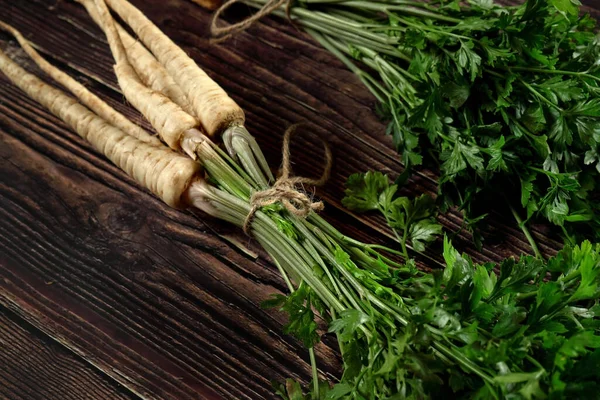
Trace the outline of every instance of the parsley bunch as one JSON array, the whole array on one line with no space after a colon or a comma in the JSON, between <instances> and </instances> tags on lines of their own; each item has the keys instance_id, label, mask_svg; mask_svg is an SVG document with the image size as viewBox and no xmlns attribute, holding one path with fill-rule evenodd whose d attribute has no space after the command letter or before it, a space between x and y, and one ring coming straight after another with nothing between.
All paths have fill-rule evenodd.
<instances>
[{"instance_id":1,"label":"parsley bunch","mask_svg":"<svg viewBox=\"0 0 600 400\"><path fill-rule=\"evenodd\" d=\"M600 238L600 200L594 196L600 169L600 38L594 33L595 21L588 16L579 17L578 0L528 0L520 6L503 6L488 0L471 0L467 3L440 0L424 3L402 0L360 1L298 0L290 12L293 21L303 27L354 71L379 100L381 112L390 122L387 130L407 167L400 180L406 179L415 166L431 163L440 170L439 191L443 208L457 206L464 212L467 222L479 221L486 212L487 200L502 191L516 214L526 219L539 218L561 227L567 241L578 242L585 237ZM261 7L264 0L251 0L246 3Z\"/></svg>"},{"instance_id":2,"label":"parsley bunch","mask_svg":"<svg viewBox=\"0 0 600 400\"><path fill-rule=\"evenodd\" d=\"M269 305L277 305L290 312L290 321L285 330L312 345L317 339L311 306L320 308L329 324L329 331L337 335L344 363L344 371L340 382L331 388L326 382L316 382L309 393L304 394L300 385L292 380L277 386L279 395L287 400L392 399L462 398L467 399L595 399L600 389L600 245L593 245L586 241L579 246L567 247L546 262L530 256L505 260L498 266L490 264L476 265L466 256L459 254L446 239L444 249L445 269L428 274L395 270L384 266L373 271L359 268L341 248L336 253L336 260L352 274L354 282L344 281L360 294L348 308L338 314L329 314L316 302L309 286L302 285L291 297L277 296ZM495 275L494 268L499 268L500 274Z\"/></svg>"},{"instance_id":3,"label":"parsley bunch","mask_svg":"<svg viewBox=\"0 0 600 400\"><path fill-rule=\"evenodd\" d=\"M384 216L401 244L400 251L363 243L342 234L316 214L297 220L279 204L263 207L256 216L253 234L272 257L290 290L289 296L277 295L265 304L286 311L290 317L284 331L295 336L309 348L313 377L309 393L291 379L276 389L287 400L323 399L388 400L442 398L487 399L598 399L600 379L600 245L586 241L566 247L547 261L529 256L507 259L498 264L475 264L444 239L444 268L430 273L419 271L408 255L408 246L421 251L442 232L435 219L436 205L430 197L407 198L381 173L369 173L350 177L343 204L357 212L378 211ZM579 241L579 234L600 239L599 201L593 195L599 170L600 114L600 43L593 31L595 23L587 17L579 18L575 0L528 0L523 6L507 7L480 0L463 5L458 1L414 2L410 0L369 1L353 0L298 0L290 4L289 15L350 67L376 96L390 122L389 131L408 168L402 179L416 166L433 161L441 169L440 198L445 206L459 205L469 221L480 220L476 202L497 189L504 193L517 218L539 216L562 227L568 240ZM333 386L319 380L313 348L324 332L314 320L317 313L337 338L344 364L341 380ZM227 218L241 226L249 207L244 201L227 201ZM243 0L260 8L271 0ZM403 263L389 256L390 252L403 257ZM222 194L215 201L226 201Z\"/></svg>"},{"instance_id":4,"label":"parsley bunch","mask_svg":"<svg viewBox=\"0 0 600 400\"><path fill-rule=\"evenodd\" d=\"M401 242L405 264L400 264L386 258L373 247L360 244L336 231L316 216L310 216L308 228L318 236L327 238L329 254L325 254L323 268L315 267L312 275L344 305L340 308L329 307L313 288L317 286L303 282L288 296L276 295L264 305L286 311L290 317L284 332L294 335L310 348L320 339L320 330L314 320L316 311L327 322L329 332L336 335L344 362L344 371L339 383L333 386L315 379L309 393L304 393L299 383L289 380L283 385L276 385L278 394L284 399L293 400L465 398L470 399L537 399L596 398L600 385L600 370L596 367L600 361L600 246L585 241L579 246L567 246L547 262L531 256L507 259L498 264L474 264L470 258L454 249L448 239L444 239L444 268L430 273L418 271L413 260L408 258L406 248L408 243L420 251L442 232L435 220L435 206L429 197L422 196L415 199L399 196L395 185L383 174L371 172L350 177L343 204L357 212L380 211ZM298 225L296 229L285 229L299 244L309 240L305 229Z\"/></svg>"},{"instance_id":5,"label":"parsley bunch","mask_svg":"<svg viewBox=\"0 0 600 400\"><path fill-rule=\"evenodd\" d=\"M341 382L330 389L328 385L320 384L318 393L321 399L390 399L457 398L490 399L596 398L600 373L597 367L600 360L600 308L599 301L600 246L584 242L581 246L567 247L546 263L529 256L517 260L509 259L500 264L500 275L496 277L491 264L474 265L468 257L461 255L445 240L444 253L446 269L437 273L406 276L389 271L374 273L363 271L359 280L364 291L378 300L372 303L366 298L360 301L359 307L345 310L330 323L330 331L337 333L345 368ZM305 396L297 383L289 382L279 393L282 397L296 400L313 398L310 393ZM304 313L292 313L287 332L305 335ZM276 299L275 304L297 304L299 296L292 296L287 301L283 298ZM341 254L339 260L356 274L359 270Z\"/></svg>"}]
</instances>

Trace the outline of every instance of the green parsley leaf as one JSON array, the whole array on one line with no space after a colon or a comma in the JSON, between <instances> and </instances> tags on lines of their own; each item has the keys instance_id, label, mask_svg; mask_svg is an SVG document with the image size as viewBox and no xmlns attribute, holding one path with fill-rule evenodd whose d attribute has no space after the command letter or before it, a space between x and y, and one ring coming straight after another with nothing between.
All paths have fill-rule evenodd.
<instances>
[{"instance_id":1,"label":"green parsley leaf","mask_svg":"<svg viewBox=\"0 0 600 400\"><path fill-rule=\"evenodd\" d=\"M341 340L348 341L352 338L358 328L369 321L369 317L361 311L353 309L349 309L340 313L339 317L331 322L329 328L329 332L334 332L338 334Z\"/></svg>"},{"instance_id":2,"label":"green parsley leaf","mask_svg":"<svg viewBox=\"0 0 600 400\"><path fill-rule=\"evenodd\" d=\"M364 174L354 174L349 177L346 186L345 196L342 200L343 205L352 211L363 212L377 209L379 204L379 195L389 184L388 178L383 174L379 172L372 172L370 171Z\"/></svg>"},{"instance_id":3,"label":"green parsley leaf","mask_svg":"<svg viewBox=\"0 0 600 400\"><path fill-rule=\"evenodd\" d=\"M508 171L508 167L503 157L503 148L505 144L504 136L501 136L495 143L488 147L490 154L491 158L488 163L487 170L496 171L501 170Z\"/></svg>"}]
</instances>

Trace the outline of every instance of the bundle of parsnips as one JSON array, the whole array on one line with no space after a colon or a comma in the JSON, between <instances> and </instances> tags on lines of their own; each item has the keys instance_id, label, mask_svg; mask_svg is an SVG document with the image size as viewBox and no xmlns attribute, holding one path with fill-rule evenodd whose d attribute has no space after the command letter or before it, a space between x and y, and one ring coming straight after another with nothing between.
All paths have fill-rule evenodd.
<instances>
[{"instance_id":1,"label":"bundle of parsnips","mask_svg":"<svg viewBox=\"0 0 600 400\"><path fill-rule=\"evenodd\" d=\"M600 235L600 202L595 195L600 169L600 38L594 33L595 21L588 16L579 17L579 0L526 0L523 5L507 6L488 0L453 1L445 0L422 1L400 0L357 1L351 0L235 0L227 3L241 2L262 10L248 20L236 25L218 28L213 20L213 33L222 39L248 27L250 22L270 12L290 19L294 24L303 28L353 70L379 101L382 114L390 122L386 133L391 135L406 167L403 179L418 165L426 164L440 170L439 190L442 209L456 205L464 211L467 222L474 226L489 209L489 202L497 197L498 190L504 193L509 205L524 219L536 218L560 226L569 243Z\"/></svg>"},{"instance_id":2,"label":"bundle of parsnips","mask_svg":"<svg viewBox=\"0 0 600 400\"><path fill-rule=\"evenodd\" d=\"M152 123L162 142L122 116L67 75L45 61L17 31L2 23L1 28L11 33L41 69L74 94L78 100L41 81L0 52L0 71L30 96L40 102L138 182L175 208L197 207L211 215L242 227L267 250L289 287L289 296L276 296L269 304L286 310L291 318L284 330L302 340L309 349L314 378L307 398L328 399L348 398L363 399L425 398L443 395L473 398L531 398L575 396L581 398L597 392L598 370L594 367L600 357L600 308L600 247L585 243L580 247L568 248L547 263L530 257L502 262L499 278L492 271L493 265L474 265L445 242L446 270L431 275L417 271L404 245L422 246L432 237L417 234L425 226L435 226L432 203L426 196L412 200L396 195L397 188L381 176L355 183L348 201L364 210L377 209L390 213L390 220L402 226L402 252L362 243L343 235L314 212L323 206L294 187L305 179L290 177L289 171L275 181L256 142L243 127L244 113L187 55L126 0L79 0L104 30L116 62L115 71L124 96ZM333 386L319 380L312 347L320 338L313 312L318 311L338 338L345 367L341 382ZM305 398L298 384L290 381L281 394L292 399ZM139 43L114 21L106 4L139 36ZM404 264L387 257L382 251L404 255ZM223 138L227 153L209 138Z\"/></svg>"}]
</instances>

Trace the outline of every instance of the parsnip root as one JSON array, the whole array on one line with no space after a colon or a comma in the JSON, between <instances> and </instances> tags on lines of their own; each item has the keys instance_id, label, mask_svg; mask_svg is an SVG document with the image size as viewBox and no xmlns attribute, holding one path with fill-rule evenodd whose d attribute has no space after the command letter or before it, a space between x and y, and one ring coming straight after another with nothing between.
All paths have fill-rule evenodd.
<instances>
[{"instance_id":1,"label":"parsnip root","mask_svg":"<svg viewBox=\"0 0 600 400\"><path fill-rule=\"evenodd\" d=\"M97 11L116 63L114 68L121 88L129 102L145 116L156 130L160 136L172 149L179 150L182 137L185 132L198 126L198 121L167 97L145 86L128 60L127 54L113 20L107 7L103 0L96 0Z\"/></svg>"},{"instance_id":2,"label":"parsnip root","mask_svg":"<svg viewBox=\"0 0 600 400\"><path fill-rule=\"evenodd\" d=\"M156 137L149 134L146 130L130 121L129 119L115 110L70 76L51 64L40 55L21 34L20 32L13 27L5 23L0 21L0 28L15 37L22 48L29 56L40 68L44 72L57 82L66 88L91 110L118 128L131 135L145 142L156 144L160 144L160 140Z\"/></svg>"},{"instance_id":3,"label":"parsnip root","mask_svg":"<svg viewBox=\"0 0 600 400\"><path fill-rule=\"evenodd\" d=\"M145 47L142 43L132 37L122 26L115 22L115 25L124 47L129 61L144 84L153 90L161 93L173 101L189 114L195 116L194 112L185 94L165 69ZM99 27L103 26L97 7L94 0L75 0L85 7L91 17Z\"/></svg>"},{"instance_id":4,"label":"parsnip root","mask_svg":"<svg viewBox=\"0 0 600 400\"><path fill-rule=\"evenodd\" d=\"M199 177L200 165L192 160L169 149L163 145L158 146L144 142L115 127L63 92L47 84L26 71L0 51L0 70L18 87L33 99L47 108L130 176L142 185L150 190L167 204L173 207L182 207L186 205L183 200L191 182Z\"/></svg>"},{"instance_id":5,"label":"parsnip root","mask_svg":"<svg viewBox=\"0 0 600 400\"><path fill-rule=\"evenodd\" d=\"M169 73L186 94L205 131L212 137L219 135L227 128L233 125L243 125L245 120L244 112L226 93L219 85L215 82L180 48L174 43L140 11L125 0L107 0L106 3L126 22Z\"/></svg>"}]
</instances>

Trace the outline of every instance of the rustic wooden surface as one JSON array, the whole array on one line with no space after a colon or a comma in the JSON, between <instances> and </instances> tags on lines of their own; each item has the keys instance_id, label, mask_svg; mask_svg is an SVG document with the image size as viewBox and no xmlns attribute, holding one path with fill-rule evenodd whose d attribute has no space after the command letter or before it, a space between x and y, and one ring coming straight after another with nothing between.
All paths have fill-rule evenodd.
<instances>
[{"instance_id":1,"label":"rustic wooden surface","mask_svg":"<svg viewBox=\"0 0 600 400\"><path fill-rule=\"evenodd\" d=\"M0 345L2 349L0 353L0 394L1 398L54 399L72 400L90 398L89 394L96 398L111 400L129 400L137 398L133 394L77 355L72 352L16 315L1 306L0 311Z\"/></svg>"},{"instance_id":2,"label":"rustic wooden surface","mask_svg":"<svg viewBox=\"0 0 600 400\"><path fill-rule=\"evenodd\" d=\"M307 382L310 378L308 355L298 343L280 332L285 317L274 310L261 310L260 302L285 288L274 267L257 245L235 229L206 216L174 211L147 193L43 109L0 76L0 397L28 399L138 399L254 399L273 398L270 381L293 377ZM249 129L257 138L273 167L279 163L282 131L291 123L307 120L306 134L293 143L294 170L299 174L320 175L319 136L327 139L335 150L335 170L327 188L316 192L328 202L324 216L344 231L360 239L391 244L387 231L377 228L378 218L350 215L340 205L345 178L351 173L373 169L396 175L403 169L383 132L385 128L373 113L374 99L336 59L285 22L268 18L223 45L209 45L206 36L209 13L187 0L137 0L133 2L179 44L246 109ZM69 0L0 0L0 18L21 30L48 57L135 120L142 121L125 103L117 89L108 45L80 6ZM475 252L467 234L459 234L455 243L478 261L491 261L528 251L524 237L506 217L494 213L483 252ZM333 339L326 337L318 349L319 368L325 377L335 377L340 367ZM426 170L411 181L410 193L435 192L435 175ZM0 33L0 47L32 71L36 71L11 38ZM559 243L537 226L534 233L546 254L555 251ZM452 213L439 219L451 230L459 229L460 215ZM589 11L600 10L599 0L586 2ZM424 266L436 268L436 259L424 260Z\"/></svg>"}]
</instances>

